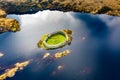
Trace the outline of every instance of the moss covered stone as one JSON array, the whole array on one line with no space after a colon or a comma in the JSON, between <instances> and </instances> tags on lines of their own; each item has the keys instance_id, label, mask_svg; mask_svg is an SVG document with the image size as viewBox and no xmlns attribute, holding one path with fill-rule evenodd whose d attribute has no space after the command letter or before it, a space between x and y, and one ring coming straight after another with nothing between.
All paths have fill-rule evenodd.
<instances>
[{"instance_id":1,"label":"moss covered stone","mask_svg":"<svg viewBox=\"0 0 120 80\"><path fill-rule=\"evenodd\" d=\"M71 35L72 33L72 31L70 30L59 30L61 31L57 31L50 34L46 34L42 36L41 40L38 42L38 47L45 49L55 49L60 48L66 45L71 43L72 39Z\"/></svg>"}]
</instances>

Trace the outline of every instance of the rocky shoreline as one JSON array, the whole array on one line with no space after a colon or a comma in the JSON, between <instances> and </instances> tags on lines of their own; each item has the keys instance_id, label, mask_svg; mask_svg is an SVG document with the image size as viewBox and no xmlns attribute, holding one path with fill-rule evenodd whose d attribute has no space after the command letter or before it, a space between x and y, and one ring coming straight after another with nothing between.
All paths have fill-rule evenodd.
<instances>
[{"instance_id":1,"label":"rocky shoreline","mask_svg":"<svg viewBox=\"0 0 120 80\"><path fill-rule=\"evenodd\" d=\"M14 19L10 19L6 18L7 14L31 14L35 13L39 11L48 10L56 10L66 12L72 11L75 12L79 12L95 14L105 14L115 16L120 16L120 1L118 0L110 0L112 1L106 0L0 0L0 33L6 32L9 31L15 32L20 30L19 23L18 21ZM13 27L14 25L14 29L13 29L12 25ZM15 22L16 24L16 25L14 24ZM12 28L10 28L11 26ZM6 22L7 21L9 22Z\"/></svg>"},{"instance_id":2,"label":"rocky shoreline","mask_svg":"<svg viewBox=\"0 0 120 80\"><path fill-rule=\"evenodd\" d=\"M110 0L112 1L106 0L0 0L0 9L1 9L7 12L7 14L29 14L44 10L57 10L66 12L70 11L77 12L82 12L94 14L106 14L116 16L120 16L120 1L118 0Z\"/></svg>"}]
</instances>

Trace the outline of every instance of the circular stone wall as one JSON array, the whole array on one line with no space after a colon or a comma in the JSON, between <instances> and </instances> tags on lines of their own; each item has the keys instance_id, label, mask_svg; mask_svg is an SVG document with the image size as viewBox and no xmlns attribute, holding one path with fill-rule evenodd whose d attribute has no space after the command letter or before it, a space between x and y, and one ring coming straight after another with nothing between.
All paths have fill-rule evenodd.
<instances>
[{"instance_id":1,"label":"circular stone wall","mask_svg":"<svg viewBox=\"0 0 120 80\"><path fill-rule=\"evenodd\" d=\"M71 37L72 33L72 30L66 29L67 30L62 30L48 34L44 34L41 38L41 39L37 44L38 47L41 48L48 50L51 49L49 50L61 48L65 46L66 45L70 45L72 40L72 35Z\"/></svg>"},{"instance_id":2,"label":"circular stone wall","mask_svg":"<svg viewBox=\"0 0 120 80\"><path fill-rule=\"evenodd\" d=\"M68 38L66 34L64 32L60 31L56 32L55 32L48 35L48 37L46 37L46 38L43 42L44 46L48 48L58 48L64 46L67 42Z\"/></svg>"}]
</instances>

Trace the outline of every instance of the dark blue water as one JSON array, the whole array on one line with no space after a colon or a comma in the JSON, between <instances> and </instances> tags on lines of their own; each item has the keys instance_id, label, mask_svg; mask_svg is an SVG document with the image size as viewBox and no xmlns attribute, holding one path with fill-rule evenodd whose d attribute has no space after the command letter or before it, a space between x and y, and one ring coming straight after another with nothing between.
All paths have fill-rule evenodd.
<instances>
[{"instance_id":1,"label":"dark blue water","mask_svg":"<svg viewBox=\"0 0 120 80\"><path fill-rule=\"evenodd\" d=\"M10 15L7 17L18 19L21 25L21 31L16 33L12 33L8 32L6 33L0 34L0 50L4 55L0 60L0 66L8 68L14 64L18 62L21 62L26 60L33 59L33 60L25 69L21 71L16 73L16 75L12 78L8 78L5 80L59 80L120 80L120 29L119 24L120 26L120 18L118 17L109 16L105 15L93 15L89 14L77 13L70 12L66 13L55 11L45 11L30 15ZM53 50L44 50L37 47L37 43L40 39L43 34L53 32L62 29L71 29L73 32L73 40L71 45L69 46L65 46L64 48ZM53 54L67 49L70 50L71 54L60 59L54 60L52 62L46 61L41 61L41 55L48 52L49 53ZM63 64L64 68L61 70L57 70L57 66L58 66ZM39 63L41 64L36 64Z\"/></svg>"}]
</instances>

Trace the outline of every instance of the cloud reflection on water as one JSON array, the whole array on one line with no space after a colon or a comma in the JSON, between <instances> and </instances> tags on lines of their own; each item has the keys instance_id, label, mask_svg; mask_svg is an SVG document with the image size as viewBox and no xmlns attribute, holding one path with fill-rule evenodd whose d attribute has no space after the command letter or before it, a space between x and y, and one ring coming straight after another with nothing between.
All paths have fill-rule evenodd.
<instances>
[{"instance_id":1,"label":"cloud reflection on water","mask_svg":"<svg viewBox=\"0 0 120 80\"><path fill-rule=\"evenodd\" d=\"M105 70L102 72L108 73L105 69L113 64L117 65L119 63L108 63L108 61L112 61L111 57L108 56L117 51L119 52L120 48L119 45L120 47L119 40L120 42L119 33L119 17L113 17L105 15L93 15L89 14L77 13L69 12L65 13L57 11L42 11L44 12L39 12L35 14L29 15L23 15L19 16L15 15L10 15L7 17L13 17L19 20L21 24L21 31L16 33L5 33L0 35L1 39L0 40L0 50L2 50L6 55L7 53L6 57L1 59L2 60L6 59L7 57L6 63L12 61L16 60L16 56L14 59L13 54L15 56L22 55L34 57L38 59L39 57L40 56L35 56L33 55L42 54L47 52L55 54L57 51L61 51L67 49L71 50L72 54L68 56L67 57L57 61L54 65L51 64L50 66L55 67L58 63L61 64L66 64L63 66L66 66L65 70L60 74L56 76L55 75L55 79L61 78L59 79L62 80L66 79L67 80L73 79L82 80L89 78L91 80L98 80L99 78L100 80L100 76L103 76L100 71ZM69 46L64 47L64 48L51 51L41 50L43 49L38 49L36 44L39 40L43 34L53 32L61 29L69 29L73 30L73 40L71 45ZM39 71L39 67L36 73L40 73L38 74L43 76L38 78L40 79L47 80L48 78L44 77L49 75L51 70L47 70L49 69L51 68L47 67L48 69L45 69L43 72ZM38 76L36 74L32 73L27 75L34 75L27 79L23 74L22 78L18 78L20 79L24 78L24 79L28 80L32 79L37 80L38 77L35 78L34 76ZM91 73L88 75L83 71L86 70L91 70ZM35 69L31 67L28 72ZM81 37L85 37L85 39L81 41ZM118 58L113 60L113 61L117 61ZM109 64L105 66L102 65L105 65L105 63ZM1 61L0 61L0 63L5 63ZM54 78L50 76L49 76L49 78ZM112 69L113 68L109 68L108 70ZM99 77L96 79L95 76ZM12 59L8 57L12 57L13 59ZM19 77L19 76L20 75L16 76ZM12 79L15 80L15 78ZM102 80L104 80L105 79L101 79ZM105 58L108 57L110 58ZM38 66L33 66L36 67Z\"/></svg>"}]
</instances>

